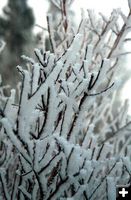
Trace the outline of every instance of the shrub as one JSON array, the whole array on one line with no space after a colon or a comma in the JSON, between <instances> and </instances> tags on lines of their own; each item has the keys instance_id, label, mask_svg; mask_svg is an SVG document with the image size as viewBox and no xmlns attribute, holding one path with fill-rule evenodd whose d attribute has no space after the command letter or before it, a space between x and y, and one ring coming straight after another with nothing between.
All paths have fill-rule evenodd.
<instances>
[{"instance_id":1,"label":"shrub","mask_svg":"<svg viewBox=\"0 0 131 200\"><path fill-rule=\"evenodd\" d=\"M17 104L15 99L16 91L12 89L10 97L6 99L2 92L1 105L1 126L0 135L1 139L0 178L0 197L7 200L16 199L65 200L81 199L86 200L105 199L116 200L116 185L130 183L131 167L131 135L130 128L131 122L127 115L127 102L119 108L114 108L114 99L119 83L115 78L119 64L119 59L122 54L121 48L126 39L126 36L130 29L131 11L127 17L118 9L113 11L109 19L106 19L101 13L101 18L96 20L92 11L88 10L89 18L83 17L77 31L72 31L71 24L65 12L57 31L59 40L54 40L54 34L50 15L48 18L48 27L49 35L52 47L52 52L45 52L35 48L35 53L37 61L26 56L22 56L24 60L28 63L26 70L19 66L17 68L22 77L19 95L19 103ZM63 1L62 7L66 11L68 10L67 1ZM118 27L118 19L121 17L123 21L122 27ZM55 4L60 7L56 0Z\"/></svg>"}]
</instances>

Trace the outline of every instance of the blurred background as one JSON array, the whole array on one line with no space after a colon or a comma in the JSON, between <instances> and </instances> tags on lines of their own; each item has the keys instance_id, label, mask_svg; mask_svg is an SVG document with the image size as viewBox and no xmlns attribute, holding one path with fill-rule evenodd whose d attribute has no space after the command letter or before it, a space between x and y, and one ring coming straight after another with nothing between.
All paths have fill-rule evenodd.
<instances>
[{"instance_id":1,"label":"blurred background","mask_svg":"<svg viewBox=\"0 0 131 200\"><path fill-rule=\"evenodd\" d=\"M0 74L2 75L3 85L7 84L11 85L11 87L15 88L20 78L16 69L16 65L22 65L24 61L20 58L22 54L33 57L34 56L33 51L34 48L45 48L41 45L44 45L42 41L43 36L46 37L47 31L47 24L46 17L47 13L53 14L53 20L56 20L56 15L58 11L57 7L53 4L51 0L0 0L0 40L4 40L6 44L4 49L0 55ZM70 8L74 23L78 26L81 18L81 9L94 9L96 13L102 12L105 16L109 16L113 8L121 8L126 16L128 12L128 5L127 0L112 0L108 1L102 0L74 0ZM121 90L121 98L123 102L127 98L131 101L131 94L130 90L131 86L131 54L127 54L123 60L122 64L122 68L120 78L122 79L124 84ZM126 50L131 51L131 46L129 41L124 47ZM46 50L50 49L49 45L47 40ZM129 112L131 115L131 102Z\"/></svg>"}]
</instances>

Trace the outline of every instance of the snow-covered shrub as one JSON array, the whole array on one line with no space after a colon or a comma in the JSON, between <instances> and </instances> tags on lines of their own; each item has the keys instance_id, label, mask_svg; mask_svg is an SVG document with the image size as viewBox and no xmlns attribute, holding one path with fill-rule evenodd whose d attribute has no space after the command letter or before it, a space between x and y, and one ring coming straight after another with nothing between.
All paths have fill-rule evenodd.
<instances>
[{"instance_id":1,"label":"snow-covered shrub","mask_svg":"<svg viewBox=\"0 0 131 200\"><path fill-rule=\"evenodd\" d=\"M59 200L86 200L105 199L116 200L116 185L122 185L130 183L131 173L131 122L127 115L128 102L119 108L114 108L115 93L120 83L119 80L115 80L119 59L122 53L121 48L130 29L131 23L131 10L127 18L119 9L113 11L109 19L106 19L101 13L101 18L96 20L92 11L88 11L89 18L83 17L77 31L73 30L68 19L65 15L58 28L58 32L60 44L56 43L54 39L50 15L48 18L48 27L52 48L52 52L45 52L35 48L35 54L38 61L23 55L23 59L27 61L27 71L20 66L16 67L22 76L22 82L20 86L19 99L19 103L16 103L16 91L12 89L10 97L3 100L6 101L4 105L2 100L0 113L1 117L0 134L0 198L8 200L22 199ZM122 27L118 27L118 19L121 17L123 21ZM63 1L63 6L67 11L66 1ZM61 27L65 27L64 19L66 22L66 29ZM57 0L55 3L59 5Z\"/></svg>"}]
</instances>

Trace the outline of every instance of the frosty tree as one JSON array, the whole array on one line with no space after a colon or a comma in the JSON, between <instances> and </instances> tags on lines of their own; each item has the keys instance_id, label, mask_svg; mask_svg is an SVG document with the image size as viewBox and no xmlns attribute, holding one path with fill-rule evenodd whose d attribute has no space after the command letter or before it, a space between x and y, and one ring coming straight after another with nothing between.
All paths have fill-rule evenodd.
<instances>
[{"instance_id":1,"label":"frosty tree","mask_svg":"<svg viewBox=\"0 0 131 200\"><path fill-rule=\"evenodd\" d=\"M59 36L59 45L54 39L54 33L51 16L50 14L47 18L48 24L48 31L52 48L52 52L45 52L40 49L35 49L35 54L37 61L26 56L22 56L27 63L27 71L20 66L16 66L22 77L22 81L18 88L19 98L18 104L15 99L16 91L12 88L10 98L5 97L3 91L3 86L0 90L1 97L0 110L1 119L0 134L0 193L2 199L11 200L19 199L59 200L93 200L97 199L106 200L116 200L116 185L123 185L130 184L131 172L131 123L130 119L127 115L128 105L127 101L113 112L114 108L115 95L120 82L116 79L119 57L127 52L121 52L121 48L124 43L131 28L131 1L128 1L129 5L129 13L126 17L120 9L113 10L109 19L101 14L97 20L92 10L88 10L88 18L84 12L80 24L77 30L73 29L68 15L65 14L58 23L57 33ZM58 1L53 1L63 12L68 13L69 0L63 0L60 5ZM120 17L123 21L123 25L119 28L118 21Z\"/></svg>"}]
</instances>

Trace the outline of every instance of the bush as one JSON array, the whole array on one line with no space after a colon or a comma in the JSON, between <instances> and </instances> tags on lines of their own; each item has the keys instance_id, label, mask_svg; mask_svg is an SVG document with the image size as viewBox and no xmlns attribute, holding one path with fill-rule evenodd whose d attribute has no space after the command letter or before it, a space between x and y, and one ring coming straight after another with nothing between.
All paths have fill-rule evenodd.
<instances>
[{"instance_id":1,"label":"bush","mask_svg":"<svg viewBox=\"0 0 131 200\"><path fill-rule=\"evenodd\" d=\"M50 16L48 18L48 30L53 52L45 52L35 48L35 53L37 61L25 56L22 58L28 62L27 71L19 66L17 68L22 77L19 94L19 103L17 104L15 99L16 91L12 90L9 98L4 97L3 88L1 88L1 122L0 137L1 141L0 152L1 156L0 161L0 197L7 200L16 199L65 200L81 199L86 200L104 199L115 200L116 196L115 187L119 185L130 183L131 167L131 131L130 133L131 122L127 115L127 102L122 106L118 108L114 108L114 99L119 83L115 78L119 64L119 59L121 55L121 48L130 29L131 11L127 17L119 10L114 10L108 21L101 13L101 18L96 20L92 11L88 11L89 18L83 17L77 31L72 31L71 23L66 14L68 10L67 1L63 1L62 9L66 10L56 31L58 35L58 41L54 40L54 33ZM123 25L119 29L117 22L120 16L123 20Z\"/></svg>"}]
</instances>

